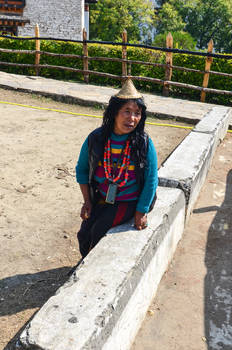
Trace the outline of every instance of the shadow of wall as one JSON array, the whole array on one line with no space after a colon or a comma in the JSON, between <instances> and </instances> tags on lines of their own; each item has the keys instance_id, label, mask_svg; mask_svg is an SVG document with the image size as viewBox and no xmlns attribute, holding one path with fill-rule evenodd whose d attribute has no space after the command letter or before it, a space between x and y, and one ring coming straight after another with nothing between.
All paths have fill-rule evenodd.
<instances>
[{"instance_id":1,"label":"shadow of wall","mask_svg":"<svg viewBox=\"0 0 232 350\"><path fill-rule=\"evenodd\" d=\"M58 288L64 284L69 277L70 267L59 268L45 271L33 274L25 274L8 277L0 280L0 316L12 315L24 310L29 309L39 308L53 295L54 295ZM3 350L15 350L18 337L25 325L24 325L9 342Z\"/></svg>"},{"instance_id":2,"label":"shadow of wall","mask_svg":"<svg viewBox=\"0 0 232 350\"><path fill-rule=\"evenodd\" d=\"M211 225L208 234L206 249L205 262L207 269L207 274L205 278L205 336L207 340L208 350L232 350L232 168L227 174L225 198L221 206L217 208L217 212Z\"/></svg>"}]
</instances>

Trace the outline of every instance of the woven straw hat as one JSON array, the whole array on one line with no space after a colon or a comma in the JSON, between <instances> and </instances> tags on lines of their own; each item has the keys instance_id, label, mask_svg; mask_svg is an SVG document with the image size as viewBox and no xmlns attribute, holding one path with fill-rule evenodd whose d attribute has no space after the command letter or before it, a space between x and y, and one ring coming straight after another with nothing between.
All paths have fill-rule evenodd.
<instances>
[{"instance_id":1,"label":"woven straw hat","mask_svg":"<svg viewBox=\"0 0 232 350\"><path fill-rule=\"evenodd\" d=\"M138 92L133 83L131 79L129 78L128 78L123 85L121 89L115 96L116 97L123 99L133 99L142 98L142 95Z\"/></svg>"}]
</instances>

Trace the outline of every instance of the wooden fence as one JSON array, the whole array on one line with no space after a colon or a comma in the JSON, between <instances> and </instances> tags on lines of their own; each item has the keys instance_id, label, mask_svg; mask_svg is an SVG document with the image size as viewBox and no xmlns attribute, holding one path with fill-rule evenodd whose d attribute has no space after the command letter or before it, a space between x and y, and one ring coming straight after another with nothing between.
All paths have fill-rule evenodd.
<instances>
[{"instance_id":1,"label":"wooden fence","mask_svg":"<svg viewBox=\"0 0 232 350\"><path fill-rule=\"evenodd\" d=\"M4 62L0 62L0 65L11 66L31 67L35 69L36 75L39 75L40 69L44 68L53 69L60 69L83 74L85 83L89 83L89 77L91 74L104 77L121 80L123 82L128 77L132 77L130 79L150 82L163 85L163 96L169 96L170 86L174 86L184 88L200 91L201 93L200 101L205 102L206 93L210 93L226 95L232 95L232 91L223 90L208 88L208 85L210 74L213 74L232 78L232 74L223 73L210 70L213 59L211 56L206 56L205 63L205 70L200 70L177 66L174 66L172 62L173 56L173 39L170 33L167 35L166 42L166 48L171 50L166 51L166 63L162 64L153 62L147 62L136 60L127 60L127 49L128 45L127 40L127 33L125 30L122 35L122 58L96 57L90 57L88 54L88 47L87 34L85 28L83 31L83 41L81 41L83 46L83 55L65 54L60 54L42 51L40 51L40 43L39 28L36 24L35 31L35 50L24 50L0 49L0 52L9 53L14 53L18 54L22 53L35 55L35 64L25 64ZM76 58L83 61L83 69L78 69L69 67L43 64L42 66L40 63L40 59L41 55L71 58ZM164 71L164 80L160 79L148 77L136 76L131 76L131 65L134 64L163 67ZM120 76L102 72L93 71L88 69L89 61L104 61L121 62L122 66L122 73ZM203 81L202 86L191 85L186 83L175 82L171 80L173 69L182 71L199 73L203 75ZM208 45L208 53L212 55L213 49L213 42L211 39ZM155 50L159 50L159 48L152 48ZM45 40L42 37L41 40ZM102 44L99 41L98 44Z\"/></svg>"}]
</instances>

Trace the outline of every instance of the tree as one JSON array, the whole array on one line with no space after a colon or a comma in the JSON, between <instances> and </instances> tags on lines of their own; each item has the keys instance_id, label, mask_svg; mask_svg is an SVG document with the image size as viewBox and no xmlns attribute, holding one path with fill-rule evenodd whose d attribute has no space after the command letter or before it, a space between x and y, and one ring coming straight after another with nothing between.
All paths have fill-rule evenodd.
<instances>
[{"instance_id":1,"label":"tree","mask_svg":"<svg viewBox=\"0 0 232 350\"><path fill-rule=\"evenodd\" d=\"M232 41L231 37L232 31L232 4L231 0L169 0L171 1L165 2L158 14L157 27L160 33L167 31L170 31L170 27L173 26L177 31L175 23L179 21L182 25L184 22L184 31L189 32L197 41L197 47L201 49L206 48L210 39L212 38L214 42L214 46L217 51L232 52ZM170 15L171 12L177 16L177 20Z\"/></svg>"},{"instance_id":2,"label":"tree","mask_svg":"<svg viewBox=\"0 0 232 350\"><path fill-rule=\"evenodd\" d=\"M212 38L214 42L214 46L219 52L224 51L231 50L227 44L231 41L229 33L232 28L232 9L231 0L199 0L196 5L188 10L186 14L187 16L187 20L186 29L191 35L197 39L197 46L200 48L206 48L209 41Z\"/></svg>"},{"instance_id":3,"label":"tree","mask_svg":"<svg viewBox=\"0 0 232 350\"><path fill-rule=\"evenodd\" d=\"M126 29L128 34L128 40L134 42L150 40L153 24L154 10L151 0L98 0L97 4L93 5L90 12L90 39L99 39L105 41L121 41L123 29Z\"/></svg>"},{"instance_id":4,"label":"tree","mask_svg":"<svg viewBox=\"0 0 232 350\"><path fill-rule=\"evenodd\" d=\"M175 32L171 32L171 33L173 37L173 48L183 49L190 50L194 50L196 46L196 42L189 33L181 31L177 31ZM164 32L166 33L158 34L155 38L155 39L152 44L155 46L162 47L166 47L166 38L168 34L168 32Z\"/></svg>"},{"instance_id":5,"label":"tree","mask_svg":"<svg viewBox=\"0 0 232 350\"><path fill-rule=\"evenodd\" d=\"M181 16L172 4L166 2L163 6L158 15L158 20L156 28L158 33L162 33L171 31L175 32L176 31L180 31L184 29L185 25L184 21L183 21Z\"/></svg>"}]
</instances>

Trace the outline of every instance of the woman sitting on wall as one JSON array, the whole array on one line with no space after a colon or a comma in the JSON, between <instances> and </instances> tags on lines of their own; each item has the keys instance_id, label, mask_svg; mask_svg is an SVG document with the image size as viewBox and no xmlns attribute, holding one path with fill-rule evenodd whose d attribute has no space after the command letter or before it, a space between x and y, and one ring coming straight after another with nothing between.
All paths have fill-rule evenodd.
<instances>
[{"instance_id":1,"label":"woman sitting on wall","mask_svg":"<svg viewBox=\"0 0 232 350\"><path fill-rule=\"evenodd\" d=\"M147 214L153 207L155 200L158 181L157 170L157 155L152 141L144 130L146 115L146 108L142 96L136 89L129 78L123 86L119 93L112 97L104 113L102 126L91 132L83 144L81 150L76 168L76 179L80 186L84 201L81 211L82 224L78 234L79 246L82 257L86 256L90 250L94 247L110 228L123 223L134 217L135 228L139 230L147 228Z\"/></svg>"}]
</instances>

